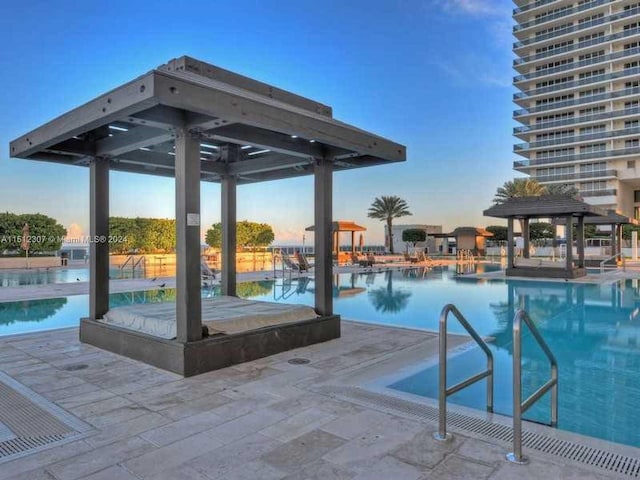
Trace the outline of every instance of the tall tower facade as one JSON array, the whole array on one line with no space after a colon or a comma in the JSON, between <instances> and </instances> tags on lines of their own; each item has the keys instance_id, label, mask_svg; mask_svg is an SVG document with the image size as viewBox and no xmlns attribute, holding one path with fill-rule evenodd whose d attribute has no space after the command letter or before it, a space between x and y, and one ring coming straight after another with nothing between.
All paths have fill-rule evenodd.
<instances>
[{"instance_id":1,"label":"tall tower facade","mask_svg":"<svg viewBox=\"0 0 640 480\"><path fill-rule=\"evenodd\" d=\"M522 125L515 128L514 135L523 142L514 145L514 151L524 158L514 162L514 169L529 175L545 185L557 183L575 185L587 202L640 219L640 2L628 0L515 0L514 18L515 54L514 67L518 73L513 84L519 90L513 97L518 107L513 116Z\"/></svg>"}]
</instances>

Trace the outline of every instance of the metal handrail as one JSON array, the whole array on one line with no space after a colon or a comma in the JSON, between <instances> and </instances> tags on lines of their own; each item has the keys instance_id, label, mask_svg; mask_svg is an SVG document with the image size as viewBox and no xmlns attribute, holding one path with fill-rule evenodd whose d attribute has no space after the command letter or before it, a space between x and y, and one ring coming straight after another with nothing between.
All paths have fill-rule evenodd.
<instances>
[{"instance_id":1,"label":"metal handrail","mask_svg":"<svg viewBox=\"0 0 640 480\"><path fill-rule=\"evenodd\" d=\"M446 431L446 401L447 397L469 386L486 377L487 379L487 412L493 412L493 354L485 342L473 328L454 304L447 304L443 309L440 316L439 325L439 427L438 432L433 435L435 439L441 441L448 441L452 439L452 435ZM487 357L487 370L472 376L461 382L449 388L446 387L447 355L447 321L449 313L453 313L458 321L472 338L485 353Z\"/></svg>"},{"instance_id":2,"label":"metal handrail","mask_svg":"<svg viewBox=\"0 0 640 480\"><path fill-rule=\"evenodd\" d=\"M129 262L133 263L134 262L134 258L133 255L129 255L123 264L122 263L119 267L120 271L121 269L122 271Z\"/></svg>"},{"instance_id":3,"label":"metal handrail","mask_svg":"<svg viewBox=\"0 0 640 480\"><path fill-rule=\"evenodd\" d=\"M528 460L522 453L522 415L551 388L551 427L557 426L558 418L558 369L555 357L525 310L518 310L513 321L513 452L508 453L506 457L511 462L519 464L527 464ZM522 402L522 332L521 325L524 321L534 338L549 360L551 367L551 379L543 385L525 400Z\"/></svg>"},{"instance_id":4,"label":"metal handrail","mask_svg":"<svg viewBox=\"0 0 640 480\"><path fill-rule=\"evenodd\" d=\"M607 258L600 262L600 274L604 273L606 263L611 260L615 260L618 257L620 257L622 265L623 271L626 271L626 262L624 257L622 253L616 253L616 254L612 256ZM617 267L617 262L616 265Z\"/></svg>"}]
</instances>

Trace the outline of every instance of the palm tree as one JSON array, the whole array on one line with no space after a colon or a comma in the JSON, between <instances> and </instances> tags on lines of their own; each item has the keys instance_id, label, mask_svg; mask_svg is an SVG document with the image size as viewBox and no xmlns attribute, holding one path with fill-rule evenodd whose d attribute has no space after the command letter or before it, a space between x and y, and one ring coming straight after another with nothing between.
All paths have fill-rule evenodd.
<instances>
[{"instance_id":1,"label":"palm tree","mask_svg":"<svg viewBox=\"0 0 640 480\"><path fill-rule=\"evenodd\" d=\"M546 193L552 195L563 195L568 197L575 198L579 195L579 191L574 185L568 184L552 184L546 186Z\"/></svg>"},{"instance_id":2,"label":"palm tree","mask_svg":"<svg viewBox=\"0 0 640 480\"><path fill-rule=\"evenodd\" d=\"M386 221L390 249L390 253L394 254L392 227L393 219L405 216L412 215L412 213L408 210L408 206L406 201L397 196L382 196L374 199L374 200L368 212L368 217L377 219L382 221Z\"/></svg>"},{"instance_id":3,"label":"palm tree","mask_svg":"<svg viewBox=\"0 0 640 480\"><path fill-rule=\"evenodd\" d=\"M517 197L538 196L543 195L547 193L547 189L536 180L529 178L517 178L512 181L505 182L502 187L499 187L496 192L494 199L494 204L499 204L503 203L509 199Z\"/></svg>"}]
</instances>

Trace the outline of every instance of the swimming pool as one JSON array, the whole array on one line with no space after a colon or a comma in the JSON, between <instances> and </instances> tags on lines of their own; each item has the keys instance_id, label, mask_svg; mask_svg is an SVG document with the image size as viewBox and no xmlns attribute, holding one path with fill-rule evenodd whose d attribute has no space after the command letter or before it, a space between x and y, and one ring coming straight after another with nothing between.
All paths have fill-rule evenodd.
<instances>
[{"instance_id":1,"label":"swimming pool","mask_svg":"<svg viewBox=\"0 0 640 480\"><path fill-rule=\"evenodd\" d=\"M28 270L0 270L0 287L7 287L31 285L40 285L62 283L85 282L89 281L89 268L57 268L36 268ZM143 278L144 275L142 270L120 269L116 267L110 269L109 277L114 279L137 278Z\"/></svg>"},{"instance_id":2,"label":"swimming pool","mask_svg":"<svg viewBox=\"0 0 640 480\"><path fill-rule=\"evenodd\" d=\"M640 383L637 379L640 369L640 297L638 280L630 280L604 285L552 282L481 280L458 274L452 269L417 269L334 275L334 310L344 318L379 324L433 330L437 330L440 311L445 304L454 302L481 335L494 337L491 345L495 359L495 408L498 413L511 414L511 323L514 308L523 301L559 361L559 428L640 447L640 435L634 419L640 408ZM87 295L37 301L0 303L0 335L75 326L88 311ZM254 299L313 305L315 286L312 279L303 278L287 281L282 279L238 284L239 295ZM435 398L437 390L437 369L433 365L419 365L389 383L396 390ZM548 378L548 363L526 332L523 338L523 381L526 396ZM449 361L449 384L453 383L471 374L484 361L478 349L472 347L454 356ZM175 291L169 289L110 295L111 305L174 300ZM485 384L481 382L450 397L451 402L482 409ZM526 418L547 422L549 399L544 397L527 413ZM219 295L219 290L203 290L203 297ZM450 322L450 331L464 333L456 322Z\"/></svg>"}]
</instances>

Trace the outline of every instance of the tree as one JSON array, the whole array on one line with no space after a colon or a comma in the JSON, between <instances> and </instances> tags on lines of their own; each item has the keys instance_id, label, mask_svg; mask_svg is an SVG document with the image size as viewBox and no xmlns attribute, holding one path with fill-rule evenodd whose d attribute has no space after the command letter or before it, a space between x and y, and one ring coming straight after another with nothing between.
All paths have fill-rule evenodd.
<instances>
[{"instance_id":1,"label":"tree","mask_svg":"<svg viewBox=\"0 0 640 480\"><path fill-rule=\"evenodd\" d=\"M549 223L545 222L538 222L534 223L530 223L529 228L529 237L531 240L548 239L554 239L555 235L555 229L553 225Z\"/></svg>"},{"instance_id":2,"label":"tree","mask_svg":"<svg viewBox=\"0 0 640 480\"><path fill-rule=\"evenodd\" d=\"M22 214L20 215L7 212L0 214L0 251L19 251L21 247L21 242L22 230L25 224L29 224L29 235L31 239L29 250L32 253L54 252L61 248L62 242L67 233L66 229L53 218L42 214Z\"/></svg>"},{"instance_id":3,"label":"tree","mask_svg":"<svg viewBox=\"0 0 640 480\"><path fill-rule=\"evenodd\" d=\"M265 247L271 244L275 238L273 230L270 225L263 223L250 222L245 220L237 223L236 228L236 239L238 247L251 248L255 253L255 248L260 247ZM222 238L222 225L218 222L207 230L205 238L206 243L213 248L221 248Z\"/></svg>"},{"instance_id":4,"label":"tree","mask_svg":"<svg viewBox=\"0 0 640 480\"><path fill-rule=\"evenodd\" d=\"M397 196L382 196L374 199L368 211L368 217L380 220L386 222L390 249L390 253L394 254L393 239L393 234L392 229L393 219L402 217L412 215L408 208L406 201Z\"/></svg>"},{"instance_id":5,"label":"tree","mask_svg":"<svg viewBox=\"0 0 640 480\"><path fill-rule=\"evenodd\" d=\"M507 227L498 225L487 226L485 229L493 234L492 240L497 241L507 241Z\"/></svg>"},{"instance_id":6,"label":"tree","mask_svg":"<svg viewBox=\"0 0 640 480\"><path fill-rule=\"evenodd\" d=\"M512 181L505 182L502 187L499 187L496 192L494 199L494 204L501 204L511 198L521 197L536 196L544 195L547 191L545 187L535 180L530 178L517 178Z\"/></svg>"},{"instance_id":7,"label":"tree","mask_svg":"<svg viewBox=\"0 0 640 480\"><path fill-rule=\"evenodd\" d=\"M552 184L545 186L546 194L553 195L563 195L568 197L575 198L579 196L579 192L577 188L573 185L569 184Z\"/></svg>"},{"instance_id":8,"label":"tree","mask_svg":"<svg viewBox=\"0 0 640 480\"><path fill-rule=\"evenodd\" d=\"M631 235L633 231L637 231L640 232L640 225L639 225L625 224L627 225L623 225L623 231L622 236L623 234L623 239L627 240L631 240Z\"/></svg>"},{"instance_id":9,"label":"tree","mask_svg":"<svg viewBox=\"0 0 640 480\"><path fill-rule=\"evenodd\" d=\"M414 248L417 243L426 241L426 236L427 236L425 231L420 229L407 229L402 232L402 241L407 243L411 243Z\"/></svg>"}]
</instances>

